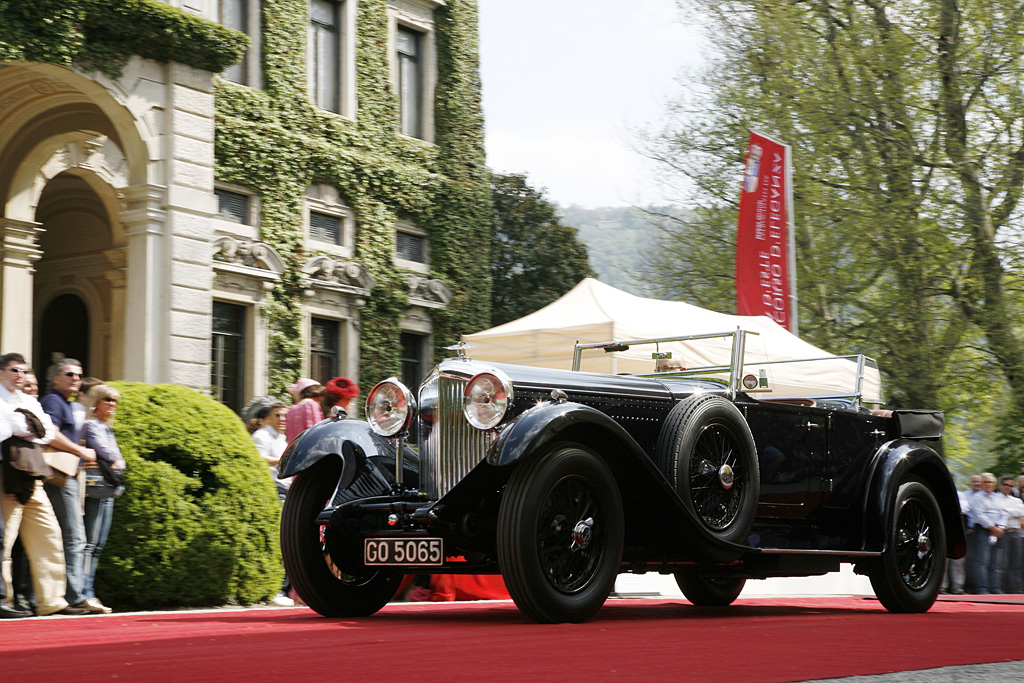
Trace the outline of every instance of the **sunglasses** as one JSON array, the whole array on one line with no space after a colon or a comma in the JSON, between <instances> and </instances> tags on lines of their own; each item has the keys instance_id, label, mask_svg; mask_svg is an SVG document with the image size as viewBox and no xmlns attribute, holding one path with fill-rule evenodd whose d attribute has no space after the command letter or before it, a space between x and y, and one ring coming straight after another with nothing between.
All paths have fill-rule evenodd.
<instances>
[{"instance_id":1,"label":"sunglasses","mask_svg":"<svg viewBox=\"0 0 1024 683\"><path fill-rule=\"evenodd\" d=\"M71 378L77 378L81 379L83 374L79 373L69 372L64 372L64 376Z\"/></svg>"}]
</instances>

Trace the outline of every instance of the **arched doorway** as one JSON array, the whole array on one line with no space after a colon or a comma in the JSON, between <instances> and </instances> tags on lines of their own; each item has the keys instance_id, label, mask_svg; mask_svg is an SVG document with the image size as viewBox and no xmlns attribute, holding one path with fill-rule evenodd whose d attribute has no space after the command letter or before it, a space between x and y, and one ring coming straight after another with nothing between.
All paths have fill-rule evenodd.
<instances>
[{"instance_id":1,"label":"arched doorway","mask_svg":"<svg viewBox=\"0 0 1024 683\"><path fill-rule=\"evenodd\" d=\"M34 356L35 367L41 385L46 368L59 356L76 359L87 365L90 358L90 317L85 303L78 295L67 293L57 297L47 305L42 315L40 328L38 332L36 352Z\"/></svg>"},{"instance_id":2,"label":"arched doorway","mask_svg":"<svg viewBox=\"0 0 1024 683\"><path fill-rule=\"evenodd\" d=\"M36 264L33 286L35 319L33 361L40 373L52 363L54 352L80 360L86 373L105 379L115 379L118 372L110 357L114 289L111 275L117 269L113 259L119 251L114 241L110 215L98 193L79 169L70 169L51 178L40 195L34 219L43 228L37 241L41 254Z\"/></svg>"}]
</instances>

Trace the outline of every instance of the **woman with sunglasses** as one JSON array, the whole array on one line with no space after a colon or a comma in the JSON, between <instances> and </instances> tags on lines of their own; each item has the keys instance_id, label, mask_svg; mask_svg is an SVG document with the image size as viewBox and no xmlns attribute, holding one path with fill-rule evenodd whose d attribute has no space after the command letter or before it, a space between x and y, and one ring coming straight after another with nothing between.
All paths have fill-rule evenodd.
<instances>
[{"instance_id":1,"label":"woman with sunglasses","mask_svg":"<svg viewBox=\"0 0 1024 683\"><path fill-rule=\"evenodd\" d=\"M123 471L126 463L121 453L110 424L115 415L120 395L117 389L104 384L91 387L87 399L89 417L84 426L84 441L87 447L94 449L98 458L108 462L116 473ZM102 604L95 595L94 582L99 559L111 527L114 502L114 497L94 498L87 493L84 511L86 534L84 593L87 605L97 611L108 613L112 610Z\"/></svg>"}]
</instances>

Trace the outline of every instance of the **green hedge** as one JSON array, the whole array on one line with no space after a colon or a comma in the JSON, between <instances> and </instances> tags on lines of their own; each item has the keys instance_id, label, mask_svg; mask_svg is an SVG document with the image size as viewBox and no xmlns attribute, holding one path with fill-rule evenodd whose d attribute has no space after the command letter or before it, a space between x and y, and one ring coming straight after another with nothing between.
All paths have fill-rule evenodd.
<instances>
[{"instance_id":1,"label":"green hedge","mask_svg":"<svg viewBox=\"0 0 1024 683\"><path fill-rule=\"evenodd\" d=\"M283 578L278 536L279 506L275 487L243 424L231 410L212 399L182 386L113 382L122 394L113 428L127 463L125 494L116 500L111 532L97 571L96 592L102 601L118 609L142 609L249 604L276 594Z\"/></svg>"}]
</instances>

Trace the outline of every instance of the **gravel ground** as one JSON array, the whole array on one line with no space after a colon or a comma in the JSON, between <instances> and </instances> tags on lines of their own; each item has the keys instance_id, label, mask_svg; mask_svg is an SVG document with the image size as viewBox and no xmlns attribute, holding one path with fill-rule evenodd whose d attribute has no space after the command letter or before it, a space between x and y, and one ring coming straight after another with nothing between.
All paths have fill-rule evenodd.
<instances>
[{"instance_id":1,"label":"gravel ground","mask_svg":"<svg viewBox=\"0 0 1024 683\"><path fill-rule=\"evenodd\" d=\"M1020 681L1024 676L1024 661L1009 662L962 666L955 666L932 669L901 672L888 674L825 679L819 679L805 683L958 683Z\"/></svg>"}]
</instances>

